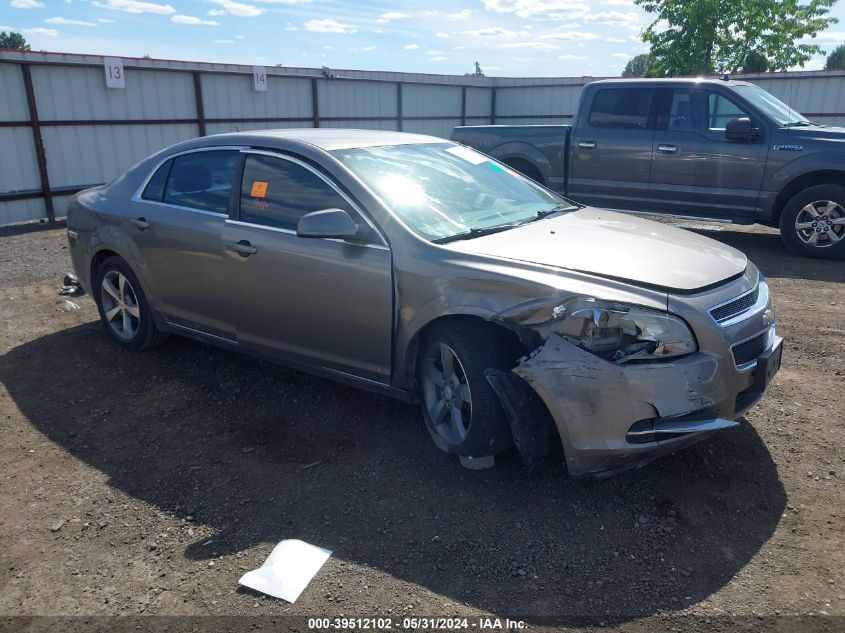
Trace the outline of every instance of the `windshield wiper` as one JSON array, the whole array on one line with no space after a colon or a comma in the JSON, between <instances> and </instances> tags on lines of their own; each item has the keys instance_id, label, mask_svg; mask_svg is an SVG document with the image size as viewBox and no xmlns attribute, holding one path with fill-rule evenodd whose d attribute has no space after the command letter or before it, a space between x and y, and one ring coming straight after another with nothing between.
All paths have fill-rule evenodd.
<instances>
[{"instance_id":1,"label":"windshield wiper","mask_svg":"<svg viewBox=\"0 0 845 633\"><path fill-rule=\"evenodd\" d=\"M436 244L441 244L459 240L470 239L500 232L519 226L521 223L512 223L488 227L471 227L468 231L434 239L431 241Z\"/></svg>"},{"instance_id":2,"label":"windshield wiper","mask_svg":"<svg viewBox=\"0 0 845 633\"><path fill-rule=\"evenodd\" d=\"M523 220L518 223L520 225L526 224L537 221L558 213L575 210L579 207L568 205L560 205L549 209L538 211L535 215Z\"/></svg>"}]
</instances>

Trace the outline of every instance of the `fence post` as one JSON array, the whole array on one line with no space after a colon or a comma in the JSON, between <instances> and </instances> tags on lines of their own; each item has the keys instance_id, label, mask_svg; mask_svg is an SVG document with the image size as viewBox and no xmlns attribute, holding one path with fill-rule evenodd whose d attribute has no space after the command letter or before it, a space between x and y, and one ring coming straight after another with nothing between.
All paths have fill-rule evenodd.
<instances>
[{"instance_id":1,"label":"fence post","mask_svg":"<svg viewBox=\"0 0 845 633\"><path fill-rule=\"evenodd\" d=\"M20 64L24 84L35 151L39 170L42 194L49 224L55 223L55 212L48 173L46 155L41 134L41 130L29 64Z\"/></svg>"},{"instance_id":2,"label":"fence post","mask_svg":"<svg viewBox=\"0 0 845 633\"><path fill-rule=\"evenodd\" d=\"M466 125L467 103L467 86L463 84L462 88L461 101L461 125L464 126Z\"/></svg>"},{"instance_id":3,"label":"fence post","mask_svg":"<svg viewBox=\"0 0 845 633\"><path fill-rule=\"evenodd\" d=\"M312 107L312 116L314 128L319 128L320 126L319 106L318 95L318 87L317 78L311 78Z\"/></svg>"},{"instance_id":4,"label":"fence post","mask_svg":"<svg viewBox=\"0 0 845 633\"><path fill-rule=\"evenodd\" d=\"M403 85L400 81L396 83L397 93L397 127L398 131L403 131Z\"/></svg>"},{"instance_id":5,"label":"fence post","mask_svg":"<svg viewBox=\"0 0 845 633\"><path fill-rule=\"evenodd\" d=\"M196 105L197 121L199 136L202 137L206 135L206 124L200 74L198 71L193 71L193 76L195 99Z\"/></svg>"},{"instance_id":6,"label":"fence post","mask_svg":"<svg viewBox=\"0 0 845 633\"><path fill-rule=\"evenodd\" d=\"M491 125L496 125L496 97L497 91L495 85L491 89L491 118L490 116Z\"/></svg>"}]
</instances>

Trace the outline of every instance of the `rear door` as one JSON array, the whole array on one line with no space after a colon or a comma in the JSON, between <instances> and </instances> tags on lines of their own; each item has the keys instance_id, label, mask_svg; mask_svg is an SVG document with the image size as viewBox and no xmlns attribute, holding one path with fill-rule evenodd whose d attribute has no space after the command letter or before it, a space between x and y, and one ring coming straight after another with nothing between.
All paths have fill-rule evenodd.
<instances>
[{"instance_id":1,"label":"rear door","mask_svg":"<svg viewBox=\"0 0 845 633\"><path fill-rule=\"evenodd\" d=\"M650 196L650 203L655 209L682 214L714 217L753 218L766 163L767 153L766 128L754 115L726 92L705 88L679 88L661 91L661 107L654 139ZM760 136L753 141L728 141L725 137L725 129L728 119L749 116L754 126L760 128Z\"/></svg>"},{"instance_id":2,"label":"rear door","mask_svg":"<svg viewBox=\"0 0 845 633\"><path fill-rule=\"evenodd\" d=\"M571 141L571 154L569 195L578 202L600 207L626 209L643 209L647 206L654 134L653 126L655 89L651 87L615 87L610 86L597 88L582 105L578 123L574 129Z\"/></svg>"},{"instance_id":3,"label":"rear door","mask_svg":"<svg viewBox=\"0 0 845 633\"><path fill-rule=\"evenodd\" d=\"M158 167L144 187L134 198L133 213L126 221L125 233L130 236L136 250L135 265L155 300L156 306L164 318L172 325L235 342L235 328L231 311L230 287L224 282L227 261L220 238L228 215L234 178L241 156L238 148L209 150L196 150L173 157Z\"/></svg>"},{"instance_id":4,"label":"rear door","mask_svg":"<svg viewBox=\"0 0 845 633\"><path fill-rule=\"evenodd\" d=\"M385 241L351 199L325 174L299 158L267 152L247 151L239 197L239 218L227 221L222 241L228 250L230 288L236 294L238 343L261 354L363 377L386 385L390 380L393 321L393 285L391 253ZM370 227L363 239L353 241L297 237L296 230L299 219L307 213L329 208L345 209L357 223ZM235 252L244 245L250 252Z\"/></svg>"}]
</instances>

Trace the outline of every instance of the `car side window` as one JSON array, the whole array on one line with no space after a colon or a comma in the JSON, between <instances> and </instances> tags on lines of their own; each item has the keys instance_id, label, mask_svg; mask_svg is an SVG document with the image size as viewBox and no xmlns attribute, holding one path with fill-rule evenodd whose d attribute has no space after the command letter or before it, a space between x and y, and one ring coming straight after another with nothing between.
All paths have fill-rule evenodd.
<instances>
[{"instance_id":1,"label":"car side window","mask_svg":"<svg viewBox=\"0 0 845 633\"><path fill-rule=\"evenodd\" d=\"M712 92L708 94L707 108L708 114L708 129L711 131L725 131L727 122L731 119L750 116L738 106L723 95Z\"/></svg>"},{"instance_id":2,"label":"car side window","mask_svg":"<svg viewBox=\"0 0 845 633\"><path fill-rule=\"evenodd\" d=\"M240 200L240 221L295 231L301 216L311 212L331 208L344 209L355 218L359 217L354 209L338 192L312 171L294 162L280 158L258 154L247 155L244 168Z\"/></svg>"},{"instance_id":3,"label":"car side window","mask_svg":"<svg viewBox=\"0 0 845 633\"><path fill-rule=\"evenodd\" d=\"M588 119L590 126L602 128L631 129L647 129L649 125L649 117L655 90L647 88L601 89L597 91L594 97Z\"/></svg>"},{"instance_id":4,"label":"car side window","mask_svg":"<svg viewBox=\"0 0 845 633\"><path fill-rule=\"evenodd\" d=\"M230 197L234 175L240 152L229 150L213 150L196 152L175 157L167 181L163 202L198 210L228 214Z\"/></svg>"},{"instance_id":5,"label":"car side window","mask_svg":"<svg viewBox=\"0 0 845 633\"><path fill-rule=\"evenodd\" d=\"M163 201L166 183L173 161L169 159L159 167L150 179L147 184L142 195L143 199L161 202Z\"/></svg>"}]
</instances>

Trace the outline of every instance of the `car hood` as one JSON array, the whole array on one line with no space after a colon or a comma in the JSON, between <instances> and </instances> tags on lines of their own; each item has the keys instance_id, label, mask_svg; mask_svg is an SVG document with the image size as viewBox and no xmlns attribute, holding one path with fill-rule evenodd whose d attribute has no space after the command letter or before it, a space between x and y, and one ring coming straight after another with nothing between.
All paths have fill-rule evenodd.
<instances>
[{"instance_id":1,"label":"car hood","mask_svg":"<svg viewBox=\"0 0 845 633\"><path fill-rule=\"evenodd\" d=\"M845 142L845 128L837 127L794 127L789 129L787 134L778 138L785 143L804 142L816 141L823 142Z\"/></svg>"},{"instance_id":2,"label":"car hood","mask_svg":"<svg viewBox=\"0 0 845 633\"><path fill-rule=\"evenodd\" d=\"M657 222L619 213L590 208L583 208L505 231L481 237L453 242L443 245L456 250L562 268L635 283L642 286L687 292L713 285L743 273L748 260L742 252L700 235Z\"/></svg>"}]
</instances>

